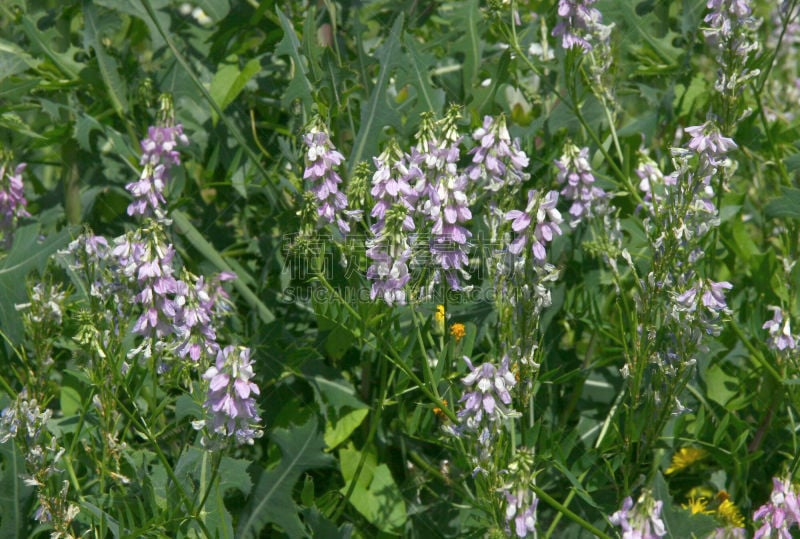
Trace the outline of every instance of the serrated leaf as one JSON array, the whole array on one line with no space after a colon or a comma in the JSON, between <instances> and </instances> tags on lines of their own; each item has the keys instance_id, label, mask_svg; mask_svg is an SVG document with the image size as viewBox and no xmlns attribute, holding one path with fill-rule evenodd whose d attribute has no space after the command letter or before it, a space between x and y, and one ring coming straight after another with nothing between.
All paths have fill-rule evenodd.
<instances>
[{"instance_id":1,"label":"serrated leaf","mask_svg":"<svg viewBox=\"0 0 800 539\"><path fill-rule=\"evenodd\" d=\"M329 466L334 459L324 452L324 442L317 428L317 420L313 417L303 425L290 430L276 429L270 438L281 448L282 459L275 468L268 470L255 466L251 468L256 477L253 491L239 517L236 532L236 538L251 538L258 537L265 526L271 523L278 524L289 537L299 537L307 535L303 525L298 516L299 510L292 497L293 488L299 478L306 470Z\"/></svg>"},{"instance_id":2,"label":"serrated leaf","mask_svg":"<svg viewBox=\"0 0 800 539\"><path fill-rule=\"evenodd\" d=\"M111 11L103 9L102 11L96 9L92 2L84 1L83 5L84 27L84 48L90 48L94 50L100 72L115 111L121 115L128 111L127 89L119 73L117 62L113 57L107 54L101 40L108 27L118 24L116 17Z\"/></svg>"},{"instance_id":3,"label":"serrated leaf","mask_svg":"<svg viewBox=\"0 0 800 539\"><path fill-rule=\"evenodd\" d=\"M464 95L470 95L477 84L482 55L482 43L479 23L482 19L477 0L471 0L459 3L453 13L453 22L452 26L455 30L457 38L452 44L451 51L463 54L464 58L462 66L463 76L463 87Z\"/></svg>"},{"instance_id":4,"label":"serrated leaf","mask_svg":"<svg viewBox=\"0 0 800 539\"><path fill-rule=\"evenodd\" d=\"M784 187L781 188L782 193L780 197L774 198L767 203L764 209L765 215L769 218L779 218L800 219L800 189Z\"/></svg>"},{"instance_id":5,"label":"serrated leaf","mask_svg":"<svg viewBox=\"0 0 800 539\"><path fill-rule=\"evenodd\" d=\"M49 258L53 253L67 244L71 237L72 229L66 228L39 243L39 228L37 224L23 226L16 231L12 248L8 255L0 261L0 326L7 337L13 342L20 342L23 337L23 330L21 316L14 305L27 302L26 288L24 284L29 273L34 270L42 272Z\"/></svg>"},{"instance_id":6,"label":"serrated leaf","mask_svg":"<svg viewBox=\"0 0 800 539\"><path fill-rule=\"evenodd\" d=\"M684 49L674 46L673 41L681 35L669 29L669 20L664 20L655 12L653 3L646 0L630 2L619 2L611 0L603 0L596 6L603 13L604 23L615 22L620 31L624 51L633 57L636 70L639 74L648 75L660 74L677 69L679 65L679 60L685 53Z\"/></svg>"},{"instance_id":7,"label":"serrated leaf","mask_svg":"<svg viewBox=\"0 0 800 539\"><path fill-rule=\"evenodd\" d=\"M0 39L0 81L1 81L13 75L26 71L28 68L35 67L39 62L16 45L16 44Z\"/></svg>"},{"instance_id":8,"label":"serrated leaf","mask_svg":"<svg viewBox=\"0 0 800 539\"><path fill-rule=\"evenodd\" d=\"M42 19L51 17L46 11L38 12L36 19L24 14L19 17L19 25L29 40L34 52L39 52L50 60L60 71L70 79L77 80L80 70L85 66L74 60L75 56L81 50L71 44L69 39L63 39L55 25L47 23L42 23ZM65 42L69 45L66 51L58 52L51 47L57 41Z\"/></svg>"},{"instance_id":9,"label":"serrated leaf","mask_svg":"<svg viewBox=\"0 0 800 539\"><path fill-rule=\"evenodd\" d=\"M399 60L400 36L404 18L402 12L394 22L389 36L376 53L380 61L380 70L367 104L362 108L360 128L356 137L348 163L348 170L352 172L352 167L362 160L375 155L378 145L380 131L386 126L396 124L396 115L388 100L387 90L390 77Z\"/></svg>"},{"instance_id":10,"label":"serrated leaf","mask_svg":"<svg viewBox=\"0 0 800 539\"><path fill-rule=\"evenodd\" d=\"M308 68L306 58L300 53L301 45L297 35L291 23L277 5L276 9L284 34L283 38L278 44L275 50L276 55L288 55L292 62L294 72L283 98L284 105L289 105L294 99L300 99L306 113L310 113L313 102L312 93L312 86L308 78Z\"/></svg>"},{"instance_id":11,"label":"serrated leaf","mask_svg":"<svg viewBox=\"0 0 800 539\"><path fill-rule=\"evenodd\" d=\"M126 2L121 2L118 0L92 0L96 5L136 17L144 22L148 27L153 49L156 50L164 46L166 43L151 20L146 11L138 1ZM169 14L161 10L169 4L168 0L153 0L153 6L161 24L168 26L171 20Z\"/></svg>"},{"instance_id":12,"label":"serrated leaf","mask_svg":"<svg viewBox=\"0 0 800 539\"><path fill-rule=\"evenodd\" d=\"M411 34L406 34L403 39L406 52L406 60L399 70L396 83L398 87L410 85L416 89L416 102L413 110L406 112L409 117L416 117L422 112L430 111L439 116L443 108L445 100L445 92L440 88L435 88L431 80L430 71L438 61L435 56L425 53Z\"/></svg>"}]
</instances>

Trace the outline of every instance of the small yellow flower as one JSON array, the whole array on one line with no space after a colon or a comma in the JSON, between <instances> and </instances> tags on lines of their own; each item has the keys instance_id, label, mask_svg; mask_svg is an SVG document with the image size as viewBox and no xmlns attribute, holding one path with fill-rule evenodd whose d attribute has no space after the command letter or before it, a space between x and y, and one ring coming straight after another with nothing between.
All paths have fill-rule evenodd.
<instances>
[{"instance_id":1,"label":"small yellow flower","mask_svg":"<svg viewBox=\"0 0 800 539\"><path fill-rule=\"evenodd\" d=\"M444 305L439 304L441 305L437 305L435 314L434 315L435 319L437 323L443 323L445 319L445 309Z\"/></svg>"},{"instance_id":2,"label":"small yellow flower","mask_svg":"<svg viewBox=\"0 0 800 539\"><path fill-rule=\"evenodd\" d=\"M434 414L441 419L446 419L446 415L440 407L436 406L433 409ZM445 406L448 405L448 401L446 399L442 399L442 402Z\"/></svg>"},{"instance_id":3,"label":"small yellow flower","mask_svg":"<svg viewBox=\"0 0 800 539\"><path fill-rule=\"evenodd\" d=\"M665 472L666 476L687 468L693 464L705 458L709 454L704 449L689 447L682 447L673 455L670 467Z\"/></svg>"},{"instance_id":4,"label":"small yellow flower","mask_svg":"<svg viewBox=\"0 0 800 539\"><path fill-rule=\"evenodd\" d=\"M437 305L436 310L433 315L433 319L431 322L431 331L433 335L444 335L446 327L445 322L446 315L444 305Z\"/></svg>"},{"instance_id":5,"label":"small yellow flower","mask_svg":"<svg viewBox=\"0 0 800 539\"><path fill-rule=\"evenodd\" d=\"M464 324L460 323L455 323L451 325L450 333L452 337L454 337L455 341L458 342L464 337L466 333Z\"/></svg>"},{"instance_id":6,"label":"small yellow flower","mask_svg":"<svg viewBox=\"0 0 800 539\"><path fill-rule=\"evenodd\" d=\"M684 504L681 506L685 509L690 510L692 514L713 514L713 511L707 510L708 502L707 498L703 497L688 497L688 504Z\"/></svg>"},{"instance_id":7,"label":"small yellow flower","mask_svg":"<svg viewBox=\"0 0 800 539\"><path fill-rule=\"evenodd\" d=\"M726 496L717 509L717 515L719 519L723 521L726 525L739 528L743 528L745 525L745 520L742 514L736 505L727 497L727 492Z\"/></svg>"}]
</instances>

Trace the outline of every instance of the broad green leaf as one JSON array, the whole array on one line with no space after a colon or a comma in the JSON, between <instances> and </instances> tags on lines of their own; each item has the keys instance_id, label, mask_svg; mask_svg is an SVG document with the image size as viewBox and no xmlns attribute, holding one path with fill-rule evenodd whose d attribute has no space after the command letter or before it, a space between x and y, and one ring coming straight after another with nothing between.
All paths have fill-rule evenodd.
<instances>
[{"instance_id":1,"label":"broad green leaf","mask_svg":"<svg viewBox=\"0 0 800 539\"><path fill-rule=\"evenodd\" d=\"M332 421L330 419L326 424L324 438L326 444L330 449L334 449L349 438L352 433L361 425L369 413L369 409L361 408L345 414L341 417Z\"/></svg>"},{"instance_id":2,"label":"broad green leaf","mask_svg":"<svg viewBox=\"0 0 800 539\"><path fill-rule=\"evenodd\" d=\"M235 56L226 59L226 63L222 65L212 79L209 90L211 95L217 103L220 109L224 111L236 98L241 92L247 83L254 75L260 71L260 63L258 59L252 59L246 63L244 67L240 70L237 64L239 59ZM216 113L212 110L212 118L215 126L218 120Z\"/></svg>"},{"instance_id":3,"label":"broad green leaf","mask_svg":"<svg viewBox=\"0 0 800 539\"><path fill-rule=\"evenodd\" d=\"M351 448L346 448L339 451L342 474L345 480L345 486L339 490L344 494L349 490L352 482L356 483L349 501L357 511L380 530L387 533L400 533L407 520L406 506L401 492L394 480L388 467L384 464L378 465L373 454L367 455L360 473L356 479L355 474L362 456L361 452Z\"/></svg>"},{"instance_id":4,"label":"broad green leaf","mask_svg":"<svg viewBox=\"0 0 800 539\"><path fill-rule=\"evenodd\" d=\"M442 89L434 87L430 75L431 69L436 66L437 58L431 54L424 53L422 48L411 34L405 34L404 39L407 60L399 67L396 85L400 87L411 84L416 90L416 102L413 109L405 113L414 119L422 112L430 111L440 116L445 100L445 94Z\"/></svg>"},{"instance_id":5,"label":"broad green leaf","mask_svg":"<svg viewBox=\"0 0 800 539\"><path fill-rule=\"evenodd\" d=\"M800 153L796 153L789 156L784 159L784 163L788 172L793 172L800 169Z\"/></svg>"},{"instance_id":6,"label":"broad green leaf","mask_svg":"<svg viewBox=\"0 0 800 539\"><path fill-rule=\"evenodd\" d=\"M69 242L73 230L67 227L40 242L38 224L23 226L16 231L12 248L5 258L0 259L0 327L7 337L14 343L20 342L23 337L23 329L21 316L14 306L27 302L26 279L30 272L36 270L42 272L50 256Z\"/></svg>"},{"instance_id":7,"label":"broad green leaf","mask_svg":"<svg viewBox=\"0 0 800 539\"><path fill-rule=\"evenodd\" d=\"M782 187L782 193L780 197L774 198L767 203L764 210L765 214L768 218L779 218L800 219L800 189L786 187Z\"/></svg>"},{"instance_id":8,"label":"broad green leaf","mask_svg":"<svg viewBox=\"0 0 800 539\"><path fill-rule=\"evenodd\" d=\"M85 48L94 50L100 72L113 106L117 113L121 115L128 111L127 87L120 76L116 60L106 52L102 40L109 27L118 25L117 17L110 11L101 8L101 10L96 9L92 2L84 0L83 7L83 13L85 22L83 43Z\"/></svg>"},{"instance_id":9,"label":"broad green leaf","mask_svg":"<svg viewBox=\"0 0 800 539\"><path fill-rule=\"evenodd\" d=\"M452 26L455 30L457 38L452 44L452 51L463 55L463 91L465 96L471 95L473 90L477 85L482 56L482 43L479 26L482 19L477 0L470 0L466 2L454 3L453 20Z\"/></svg>"},{"instance_id":10,"label":"broad green leaf","mask_svg":"<svg viewBox=\"0 0 800 539\"><path fill-rule=\"evenodd\" d=\"M233 272L230 266L223 257L202 235L191 223L186 215L178 210L173 210L171 216L179 232L185 236L203 256L221 272ZM247 285L245 278L252 282L250 275L243 279L234 279L233 286L256 311L263 322L267 325L276 318L270 310Z\"/></svg>"},{"instance_id":11,"label":"broad green leaf","mask_svg":"<svg viewBox=\"0 0 800 539\"><path fill-rule=\"evenodd\" d=\"M380 60L380 70L368 101L361 111L361 122L348 163L348 170L352 171L353 166L363 160L377 154L379 135L384 127L395 123L395 114L388 100L388 94L387 90L390 77L401 57L399 53L400 45L400 35L403 24L403 16L402 12L394 22L389 36L375 54Z\"/></svg>"},{"instance_id":12,"label":"broad green leaf","mask_svg":"<svg viewBox=\"0 0 800 539\"><path fill-rule=\"evenodd\" d=\"M41 53L58 69L71 80L76 80L80 71L85 66L74 59L81 50L70 44L64 52L57 52L53 47L54 43L61 42L71 43L69 39L64 39L57 26L46 21L52 16L44 10L36 13L35 18L25 14L21 15L19 19L19 25L30 42L33 53Z\"/></svg>"},{"instance_id":13,"label":"broad green leaf","mask_svg":"<svg viewBox=\"0 0 800 539\"><path fill-rule=\"evenodd\" d=\"M149 17L146 11L139 1L121 2L118 0L92 0L97 5L112 10L136 17L144 22L148 27L153 49L157 50L163 47L166 43ZM169 25L170 21L170 15L166 12L161 10L169 5L169 0L154 0L153 3L158 17L162 25Z\"/></svg>"},{"instance_id":14,"label":"broad green leaf","mask_svg":"<svg viewBox=\"0 0 800 539\"><path fill-rule=\"evenodd\" d=\"M250 467L255 476L255 486L239 517L235 536L239 538L253 538L261 536L261 532L268 523L278 524L289 537L299 537L307 535L304 527L298 516L299 510L292 496L295 484L304 472L311 469L329 466L333 460L331 456L323 452L324 442L318 430L316 419L312 417L308 422L291 430L275 429L271 437L281 450L282 458L275 468L268 470L256 466Z\"/></svg>"},{"instance_id":15,"label":"broad green leaf","mask_svg":"<svg viewBox=\"0 0 800 539\"><path fill-rule=\"evenodd\" d=\"M206 15L214 22L218 22L224 18L229 13L230 9L229 0L194 0L193 4L197 7L201 8Z\"/></svg>"},{"instance_id":16,"label":"broad green leaf","mask_svg":"<svg viewBox=\"0 0 800 539\"><path fill-rule=\"evenodd\" d=\"M30 68L35 67L39 62L15 44L0 38L0 82L8 77L25 71Z\"/></svg>"},{"instance_id":17,"label":"broad green leaf","mask_svg":"<svg viewBox=\"0 0 800 539\"><path fill-rule=\"evenodd\" d=\"M666 482L660 472L656 472L652 497L663 502L661 516L667 531L667 537L678 538L707 537L718 525L716 519L708 515L699 514L692 514L687 510L674 505Z\"/></svg>"},{"instance_id":18,"label":"broad green leaf","mask_svg":"<svg viewBox=\"0 0 800 539\"><path fill-rule=\"evenodd\" d=\"M25 485L22 478L26 471L24 457L20 452L13 438L3 444L0 444L0 508L0 538L12 538L25 536L24 530L28 521L26 510L30 499L34 491L33 487Z\"/></svg>"}]
</instances>

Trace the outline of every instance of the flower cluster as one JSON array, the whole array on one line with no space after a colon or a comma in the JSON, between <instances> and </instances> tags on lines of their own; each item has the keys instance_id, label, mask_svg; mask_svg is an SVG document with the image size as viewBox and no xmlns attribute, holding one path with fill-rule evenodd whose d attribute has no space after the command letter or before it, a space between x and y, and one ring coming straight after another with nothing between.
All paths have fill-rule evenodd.
<instances>
[{"instance_id":1,"label":"flower cluster","mask_svg":"<svg viewBox=\"0 0 800 539\"><path fill-rule=\"evenodd\" d=\"M416 229L412 216L413 207L410 201L415 196L408 178L421 176L417 161L410 156L403 156L395 144L391 144L374 162L377 169L373 176L371 194L376 202L370 214L376 220L371 229L375 237L368 242L367 256L372 262L367 271L367 278L372 281L371 298L382 297L388 305L397 304L405 304L406 298L405 287L411 277L408 264L412 251L409 241L409 234Z\"/></svg>"},{"instance_id":2,"label":"flower cluster","mask_svg":"<svg viewBox=\"0 0 800 539\"><path fill-rule=\"evenodd\" d=\"M673 307L673 316L678 320L686 322L688 318L697 317L708 334L719 335L720 328L717 323L721 315L730 313L725 300L724 291L732 289L732 284L728 282L715 282L708 279L700 280L683 292L675 295ZM698 312L701 305L706 309L702 312Z\"/></svg>"},{"instance_id":3,"label":"flower cluster","mask_svg":"<svg viewBox=\"0 0 800 539\"><path fill-rule=\"evenodd\" d=\"M517 233L517 236L508 247L509 252L517 255L521 253L526 244L530 241L531 251L536 264L545 264L547 256L545 246L557 236L562 235L562 231L559 225L563 222L560 212L556 209L559 193L553 190L543 196L533 188L528 193L528 203L525 210L511 210L506 213L505 219L512 222L512 230Z\"/></svg>"},{"instance_id":4,"label":"flower cluster","mask_svg":"<svg viewBox=\"0 0 800 539\"><path fill-rule=\"evenodd\" d=\"M520 149L519 138L512 142L503 115L496 120L490 116L485 116L482 125L472 135L477 144L469 153L472 157L472 163L466 168L466 174L470 180L479 182L484 185L485 189L495 192L505 188L514 188L531 176L523 170L529 165L529 157Z\"/></svg>"},{"instance_id":5,"label":"flower cluster","mask_svg":"<svg viewBox=\"0 0 800 539\"><path fill-rule=\"evenodd\" d=\"M758 539L762 537L773 537L773 531L783 538L788 539L792 537L790 529L800 524L800 498L797 490L791 483L789 479L781 480L773 477L773 490L770 496L770 500L755 511L753 517L756 526L759 526L754 535L754 539Z\"/></svg>"},{"instance_id":6,"label":"flower cluster","mask_svg":"<svg viewBox=\"0 0 800 539\"><path fill-rule=\"evenodd\" d=\"M244 347L227 346L218 351L215 364L207 369L202 377L209 382L209 393L204 405L210 416L204 421L195 422L194 425L198 430L206 426L213 432L228 437L234 436L239 444L253 444L255 438L259 438L263 433L259 426L260 418L257 412L253 395L260 395L259 387L251 381L254 375L249 349Z\"/></svg>"},{"instance_id":7,"label":"flower cluster","mask_svg":"<svg viewBox=\"0 0 800 539\"><path fill-rule=\"evenodd\" d=\"M52 416L52 410L42 409L35 398L30 398L24 388L12 404L0 412L0 444L4 444L13 437L20 446L21 453L25 459L26 472L23 476L26 485L36 487L39 506L35 514L36 520L41 523L47 523L55 530L52 536L59 537L73 537L70 532L71 524L80 512L79 507L67 498L69 482L64 480L58 490L54 492L51 483L62 471L57 466L66 450L58 444L57 438L49 433L46 426Z\"/></svg>"},{"instance_id":8,"label":"flower cluster","mask_svg":"<svg viewBox=\"0 0 800 539\"><path fill-rule=\"evenodd\" d=\"M27 165L24 163L20 163L12 170L6 171L6 164L0 165L0 239L3 239L7 247L10 245L17 219L21 217L26 217L30 214L26 211L27 201L24 195L23 188L22 174Z\"/></svg>"},{"instance_id":9,"label":"flower cluster","mask_svg":"<svg viewBox=\"0 0 800 539\"><path fill-rule=\"evenodd\" d=\"M584 54L593 50L593 41L602 20L602 14L593 5L598 0L559 0L557 10L559 21L552 31L553 37L561 37L562 48L568 50L574 47L580 47Z\"/></svg>"},{"instance_id":10,"label":"flower cluster","mask_svg":"<svg viewBox=\"0 0 800 539\"><path fill-rule=\"evenodd\" d=\"M499 491L505 503L506 533L520 538L531 536L535 537L537 520L536 510L538 505L539 499L529 487L535 478L533 467L535 460L533 451L521 445L515 452L512 460L509 464L507 469L501 471L501 475L506 478L503 486Z\"/></svg>"},{"instance_id":11,"label":"flower cluster","mask_svg":"<svg viewBox=\"0 0 800 539\"><path fill-rule=\"evenodd\" d=\"M304 171L303 178L310 181L310 191L314 195L317 206L318 226L335 223L341 234L346 236L350 231L350 227L346 219L350 215L347 211L348 203L346 194L338 188L343 181L335 169L344 161L344 157L333 145L327 132L317 127L313 127L302 139L307 147L306 155L308 163Z\"/></svg>"},{"instance_id":12,"label":"flower cluster","mask_svg":"<svg viewBox=\"0 0 800 539\"><path fill-rule=\"evenodd\" d=\"M607 198L606 191L594 185L595 179L589 161L589 148L585 147L580 149L569 142L564 148L564 154L554 163L558 169L557 180L563 187L560 193L563 198L573 202L568 213L574 218L569 224L574 227L583 219L602 212L602 208Z\"/></svg>"},{"instance_id":13,"label":"flower cluster","mask_svg":"<svg viewBox=\"0 0 800 539\"><path fill-rule=\"evenodd\" d=\"M745 67L749 56L760 47L756 33L762 21L753 16L749 0L708 0L707 6L710 11L704 20L708 26L703 31L706 41L715 52L716 60L720 67L719 77L715 84L715 88L718 92L730 95L736 95L748 81L759 75L760 69L751 70Z\"/></svg>"},{"instance_id":14,"label":"flower cluster","mask_svg":"<svg viewBox=\"0 0 800 539\"><path fill-rule=\"evenodd\" d=\"M463 378L462 382L469 390L465 392L459 402L463 404L463 408L456 414L469 431L481 431L480 440L483 445L488 445L491 435L486 424L496 421L513 413L507 406L511 404L511 395L509 390L516 385L516 378L509 368L509 358L504 356L499 369L492 363L484 363L476 367L468 357L464 356L464 360L467 364L470 371L468 375Z\"/></svg>"},{"instance_id":15,"label":"flower cluster","mask_svg":"<svg viewBox=\"0 0 800 539\"><path fill-rule=\"evenodd\" d=\"M626 497L620 510L612 514L609 518L610 522L622 530L622 539L656 539L666 535L666 528L660 515L663 504L660 500L656 501L648 491L644 491L640 496L635 505L631 497Z\"/></svg>"},{"instance_id":16,"label":"flower cluster","mask_svg":"<svg viewBox=\"0 0 800 539\"><path fill-rule=\"evenodd\" d=\"M128 215L148 216L152 215L158 220L164 219L166 202L164 192L169 176L169 169L173 166L180 165L180 155L176 148L180 145L189 145L189 139L183 132L183 127L179 124L172 126L149 126L148 131L148 136L141 141L142 155L139 162L143 167L139 179L126 185L126 189L133 195L134 199L128 207L127 211Z\"/></svg>"},{"instance_id":17,"label":"flower cluster","mask_svg":"<svg viewBox=\"0 0 800 539\"><path fill-rule=\"evenodd\" d=\"M797 337L792 334L790 325L790 321L788 317L784 318L786 313L779 307L771 306L768 308L774 312L773 319L766 321L761 328L768 330L769 336L767 340L767 344L770 349L780 352L796 349Z\"/></svg>"}]
</instances>

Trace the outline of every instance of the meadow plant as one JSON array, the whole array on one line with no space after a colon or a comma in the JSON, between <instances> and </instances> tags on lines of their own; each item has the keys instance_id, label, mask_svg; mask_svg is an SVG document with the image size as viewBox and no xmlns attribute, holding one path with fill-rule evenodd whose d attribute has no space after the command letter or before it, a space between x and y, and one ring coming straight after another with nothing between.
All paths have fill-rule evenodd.
<instances>
[{"instance_id":1,"label":"meadow plant","mask_svg":"<svg viewBox=\"0 0 800 539\"><path fill-rule=\"evenodd\" d=\"M669 3L581 0L372 3L365 10L334 2L241 3L215 0L183 5L143 0L130 10L108 2L69 3L62 11L31 0L0 4L0 96L0 338L0 497L15 502L0 512L0 537L545 537L702 538L791 537L800 523L797 355L800 154L798 147L798 1L702 0Z\"/></svg>"}]
</instances>

